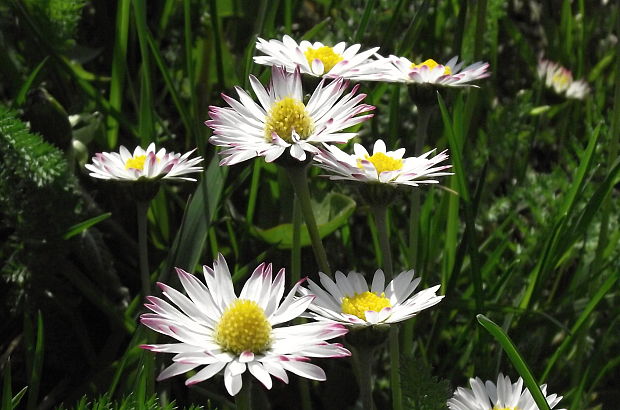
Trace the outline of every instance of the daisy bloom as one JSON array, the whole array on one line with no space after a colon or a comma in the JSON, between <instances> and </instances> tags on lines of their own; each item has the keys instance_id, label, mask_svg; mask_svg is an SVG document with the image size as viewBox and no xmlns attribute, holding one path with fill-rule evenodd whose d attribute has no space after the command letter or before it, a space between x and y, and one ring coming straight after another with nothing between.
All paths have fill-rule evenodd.
<instances>
[{"instance_id":1,"label":"daisy bloom","mask_svg":"<svg viewBox=\"0 0 620 410\"><path fill-rule=\"evenodd\" d=\"M338 343L331 344L324 341L346 334L348 329L341 325L316 322L290 326L282 326L287 322L301 315L313 301L313 296L294 297L302 281L298 282L283 300L285 277L282 268L272 281L272 265L263 263L257 267L237 297L234 290L230 273L224 257L220 254L211 267L204 266L204 276L206 285L193 275L177 268L177 273L187 296L165 284L158 283L168 301L150 295L145 306L153 312L141 315L141 323L155 331L176 339L178 343L143 345L142 348L156 352L173 353L173 363L160 373L158 381L202 367L184 383L192 385L206 380L223 371L225 387L230 395L236 395L242 388L242 374L247 370L269 390L272 386L272 375L288 384L287 371L314 380L325 380L325 373L321 368L308 362L309 357L339 357L350 356L350 352Z\"/></svg>"},{"instance_id":2,"label":"daisy bloom","mask_svg":"<svg viewBox=\"0 0 620 410\"><path fill-rule=\"evenodd\" d=\"M349 180L363 182L375 182L393 185L402 185L417 186L424 183L439 183L435 178L440 176L451 175L451 173L441 171L451 167L451 165L436 166L448 158L446 150L429 159L434 150L428 152L418 157L411 157L403 158L406 149L402 148L392 151L387 151L383 140L379 139L374 144L372 156L362 145L355 143L354 148L354 154L347 154L336 146L326 145L314 159L319 167L334 173L329 179L336 180Z\"/></svg>"},{"instance_id":3,"label":"daisy bloom","mask_svg":"<svg viewBox=\"0 0 620 410\"><path fill-rule=\"evenodd\" d=\"M480 61L463 68L463 63L457 63L459 57L454 57L445 64L440 64L432 59L428 59L422 62L418 63L413 62L404 57L390 55L388 58L382 57L378 59L374 66L374 70L377 74L363 74L353 78L364 80L375 80L377 77L379 81L405 83L408 84L430 84L439 86L456 87L478 87L470 82L487 77L491 74L488 72L489 64L485 62Z\"/></svg>"},{"instance_id":4,"label":"daisy bloom","mask_svg":"<svg viewBox=\"0 0 620 410\"><path fill-rule=\"evenodd\" d=\"M508 376L504 376L500 373L497 380L497 386L491 381L483 382L480 378L470 379L470 383L471 389L459 387L455 392L452 398L448 400L447 405L450 410L538 410L538 407L528 389L523 389L523 381L521 377L513 384ZM545 396L550 408L554 408L560 401L563 398L554 394L547 396L546 389L546 385L541 385L542 392Z\"/></svg>"},{"instance_id":5,"label":"daisy bloom","mask_svg":"<svg viewBox=\"0 0 620 410\"><path fill-rule=\"evenodd\" d=\"M538 64L537 69L538 78L542 80L547 88L552 89L556 94L565 96L566 98L573 99L584 99L589 92L589 85L583 80L574 80L571 71L554 62L548 61L550 60L541 59Z\"/></svg>"},{"instance_id":6,"label":"daisy bloom","mask_svg":"<svg viewBox=\"0 0 620 410\"><path fill-rule=\"evenodd\" d=\"M202 157L188 158L195 150L190 151L182 155L172 152L166 152L165 147L157 151L153 142L145 150L139 146L134 149L133 155L126 147L121 146L119 152L109 152L96 153L91 163L84 165L89 170L92 177L107 180L129 181L166 179L171 180L182 180L195 181L195 179L183 176L190 173L201 172L203 168L195 165L203 161Z\"/></svg>"},{"instance_id":7,"label":"daisy bloom","mask_svg":"<svg viewBox=\"0 0 620 410\"><path fill-rule=\"evenodd\" d=\"M221 96L231 107L209 107L210 120L204 123L214 130L209 141L214 145L228 147L219 153L224 156L220 165L232 165L257 156L263 156L268 163L277 159L288 149L290 156L299 161L305 161L307 151L313 155L319 150L314 144L323 143L344 143L357 134L339 132L344 129L371 118L372 114L358 115L372 110L376 107L360 103L367 94L357 94L359 86L355 86L350 93L342 96L348 84L341 78L327 84L322 80L306 103L304 97L299 69L291 74L281 67L274 67L269 88L265 89L255 76L250 76L250 83L259 102L258 105L242 88L236 87L239 101L225 95Z\"/></svg>"},{"instance_id":8,"label":"daisy bloom","mask_svg":"<svg viewBox=\"0 0 620 410\"><path fill-rule=\"evenodd\" d=\"M385 277L383 271L379 269L375 272L370 288L362 274L355 272L350 272L347 276L338 270L335 275L335 282L323 273L318 273L323 288L308 278L308 289L300 286L299 293L305 296L315 294L316 298L309 308L310 312L308 316L315 319L331 322L339 322L347 325L359 327L387 324L392 324L409 319L419 312L440 302L445 297L436 295L439 285L412 294L422 279L414 278L414 270L404 271L398 275L385 287Z\"/></svg>"},{"instance_id":9,"label":"daisy bloom","mask_svg":"<svg viewBox=\"0 0 620 410\"><path fill-rule=\"evenodd\" d=\"M304 40L299 44L288 35L284 35L282 41L272 39L268 41L258 37L256 48L267 55L254 57L254 61L258 64L285 67L286 71L293 72L298 67L301 73L319 77L333 78L342 77L346 78L364 71L368 64L375 60L368 59L380 48L376 47L360 53L361 44L354 44L348 47L342 41L332 47L319 42L310 43Z\"/></svg>"}]
</instances>

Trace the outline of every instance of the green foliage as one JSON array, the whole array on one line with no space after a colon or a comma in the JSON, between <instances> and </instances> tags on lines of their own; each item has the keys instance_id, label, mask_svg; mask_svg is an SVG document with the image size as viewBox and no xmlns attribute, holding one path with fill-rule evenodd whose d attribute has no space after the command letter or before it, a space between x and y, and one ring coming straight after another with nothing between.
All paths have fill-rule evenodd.
<instances>
[{"instance_id":1,"label":"green foliage","mask_svg":"<svg viewBox=\"0 0 620 410\"><path fill-rule=\"evenodd\" d=\"M63 50L75 45L74 36L81 17L82 10L86 4L86 0L26 0L24 3L34 18L37 25L42 31L48 41L59 50Z\"/></svg>"},{"instance_id":2,"label":"green foliage","mask_svg":"<svg viewBox=\"0 0 620 410\"><path fill-rule=\"evenodd\" d=\"M160 399L155 394L143 403L138 403L136 395L132 394L115 401L107 395L101 396L94 400L90 400L84 395L74 406L67 407L62 403L57 410L134 410L138 409L143 410L175 410L179 408L174 401L166 403L162 403ZM205 408L197 405L190 405L192 406L182 408L188 410L201 410ZM209 402L205 410L216 410Z\"/></svg>"},{"instance_id":3,"label":"green foliage","mask_svg":"<svg viewBox=\"0 0 620 410\"><path fill-rule=\"evenodd\" d=\"M414 357L401 358L401 382L404 399L404 405L407 410L444 410L446 407L446 403L452 394L448 380L442 380L432 374L432 369L421 360Z\"/></svg>"}]
</instances>

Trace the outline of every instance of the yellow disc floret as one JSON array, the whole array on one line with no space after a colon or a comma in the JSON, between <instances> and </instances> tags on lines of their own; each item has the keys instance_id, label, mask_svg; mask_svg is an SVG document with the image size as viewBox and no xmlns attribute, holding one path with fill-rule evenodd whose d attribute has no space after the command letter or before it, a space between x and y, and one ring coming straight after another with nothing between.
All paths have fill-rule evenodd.
<instances>
[{"instance_id":1,"label":"yellow disc floret","mask_svg":"<svg viewBox=\"0 0 620 410\"><path fill-rule=\"evenodd\" d=\"M314 130L314 123L306 109L305 105L300 101L291 97L285 97L272 106L267 116L264 131L264 136L267 141L271 141L274 132L281 138L289 143L293 143L292 135L293 129L303 140L311 135Z\"/></svg>"},{"instance_id":2,"label":"yellow disc floret","mask_svg":"<svg viewBox=\"0 0 620 410\"><path fill-rule=\"evenodd\" d=\"M572 81L572 74L567 70L561 69L554 73L552 77L552 81L554 88L560 91L565 89L569 86Z\"/></svg>"},{"instance_id":3,"label":"yellow disc floret","mask_svg":"<svg viewBox=\"0 0 620 410\"><path fill-rule=\"evenodd\" d=\"M436 60L431 59L427 59L427 60L419 64L412 63L410 67L410 68L414 69L418 69L424 66L431 70L435 68L440 64L435 61ZM446 65L444 67L444 75L450 75L452 72L450 67Z\"/></svg>"},{"instance_id":4,"label":"yellow disc floret","mask_svg":"<svg viewBox=\"0 0 620 410\"><path fill-rule=\"evenodd\" d=\"M354 315L366 321L365 311L373 311L378 312L387 307L391 307L390 299L386 298L384 292L380 295L367 291L360 294L356 293L353 297L343 297L341 304L341 308L343 313Z\"/></svg>"},{"instance_id":5,"label":"yellow disc floret","mask_svg":"<svg viewBox=\"0 0 620 410\"><path fill-rule=\"evenodd\" d=\"M393 171L402 169L403 164L403 160L391 157L382 152L378 152L370 156L365 154L365 159L371 162L374 166L378 174L385 171ZM358 160L358 167L362 168L361 161L362 160Z\"/></svg>"},{"instance_id":6,"label":"yellow disc floret","mask_svg":"<svg viewBox=\"0 0 620 410\"><path fill-rule=\"evenodd\" d=\"M271 325L267 319L263 309L256 303L252 301L243 299L238 299L229 306L224 312L220 320L215 329L215 341L221 346L223 350L231 352L235 354L239 354L245 351L250 351L254 353L259 353L268 348L270 343Z\"/></svg>"},{"instance_id":7,"label":"yellow disc floret","mask_svg":"<svg viewBox=\"0 0 620 410\"><path fill-rule=\"evenodd\" d=\"M146 161L146 155L138 155L127 160L125 165L126 169L132 169L143 170L145 161Z\"/></svg>"},{"instance_id":8,"label":"yellow disc floret","mask_svg":"<svg viewBox=\"0 0 620 410\"><path fill-rule=\"evenodd\" d=\"M311 65L314 59L319 59L323 64L324 68L324 72L328 72L338 63L344 59L340 54L334 52L333 48L327 46L323 46L318 48L308 48L304 53L305 56L309 64Z\"/></svg>"}]
</instances>

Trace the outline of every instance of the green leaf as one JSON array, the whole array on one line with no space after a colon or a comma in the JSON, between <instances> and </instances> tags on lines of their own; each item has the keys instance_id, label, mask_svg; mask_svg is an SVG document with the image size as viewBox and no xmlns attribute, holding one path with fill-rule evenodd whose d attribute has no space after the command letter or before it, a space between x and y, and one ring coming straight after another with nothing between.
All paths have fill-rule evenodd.
<instances>
[{"instance_id":1,"label":"green leaf","mask_svg":"<svg viewBox=\"0 0 620 410\"><path fill-rule=\"evenodd\" d=\"M321 238L325 237L347 223L348 219L355 209L356 205L355 201L349 197L338 193L330 193L325 196L321 202L313 204L313 209ZM250 232L254 235L259 237L269 244L275 245L280 249L291 249L293 241L293 226L290 222L267 229L263 229L256 227L251 227ZM302 247L311 245L310 239L307 228L304 223L301 228L300 243Z\"/></svg>"},{"instance_id":2,"label":"green leaf","mask_svg":"<svg viewBox=\"0 0 620 410\"><path fill-rule=\"evenodd\" d=\"M514 344L507 334L496 324L481 313L476 316L478 321L500 344L519 374L523 379L526 386L532 395L537 405L540 410L550 410L548 403L537 382L534 378L529 368L517 350Z\"/></svg>"},{"instance_id":3,"label":"green leaf","mask_svg":"<svg viewBox=\"0 0 620 410\"><path fill-rule=\"evenodd\" d=\"M104 220L110 217L112 213L108 212L92 218L74 225L69 228L67 232L63 235L63 239L68 239L79 234L87 229Z\"/></svg>"}]
</instances>

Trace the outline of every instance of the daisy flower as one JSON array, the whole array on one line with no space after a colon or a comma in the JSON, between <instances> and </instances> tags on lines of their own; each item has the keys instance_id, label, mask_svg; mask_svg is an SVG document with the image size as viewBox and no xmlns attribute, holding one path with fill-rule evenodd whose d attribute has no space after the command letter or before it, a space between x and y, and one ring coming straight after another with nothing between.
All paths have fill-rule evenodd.
<instances>
[{"instance_id":1,"label":"daisy flower","mask_svg":"<svg viewBox=\"0 0 620 410\"><path fill-rule=\"evenodd\" d=\"M166 152L165 147L157 151L153 142L145 150L139 146L134 149L133 155L126 147L121 146L119 152L109 152L96 153L91 163L84 165L89 170L92 177L107 180L133 181L142 180L155 180L162 179L195 181L195 179L183 176L190 173L201 172L203 168L195 165L203 161L202 157L188 158L195 150L190 151L182 155L172 152Z\"/></svg>"},{"instance_id":2,"label":"daisy flower","mask_svg":"<svg viewBox=\"0 0 620 410\"><path fill-rule=\"evenodd\" d=\"M309 307L309 317L319 320L342 323L348 325L359 327L385 324L392 324L409 319L419 312L440 302L444 296L437 296L436 292L441 286L437 285L413 294L421 279L414 278L414 270L401 272L385 287L385 277L383 271L379 269L375 273L370 287L361 273L351 272L346 276L338 270L335 275L335 282L323 273L318 273L323 288L308 278L308 289L300 286L299 293L304 296L315 295L316 299Z\"/></svg>"},{"instance_id":3,"label":"daisy flower","mask_svg":"<svg viewBox=\"0 0 620 410\"><path fill-rule=\"evenodd\" d=\"M326 145L314 159L320 167L336 174L329 177L333 180L349 180L363 182L378 182L396 186L401 185L417 186L424 183L439 183L435 178L440 176L451 175L451 173L441 171L451 167L451 165L436 166L441 162L449 158L445 151L429 159L429 156L435 151L430 151L418 157L411 157L403 158L406 149L402 148L395 151L387 151L383 140L379 139L374 144L372 156L362 145L355 143L354 148L354 154L347 154L336 146Z\"/></svg>"},{"instance_id":4,"label":"daisy flower","mask_svg":"<svg viewBox=\"0 0 620 410\"><path fill-rule=\"evenodd\" d=\"M369 59L380 47L375 47L366 51L360 52L361 44L354 44L348 47L342 41L332 47L319 42L310 43L304 40L298 43L288 35L284 35L282 41L272 39L268 41L258 37L256 48L267 55L254 57L254 61L258 64L285 67L287 71L292 72L298 67L301 73L317 77L335 78L340 77L347 78L362 71L366 72L365 67L374 60Z\"/></svg>"},{"instance_id":5,"label":"daisy flower","mask_svg":"<svg viewBox=\"0 0 620 410\"><path fill-rule=\"evenodd\" d=\"M480 378L470 379L470 383L471 389L459 387L455 392L452 398L448 400L447 405L450 410L538 410L538 407L528 389L523 389L523 381L521 377L513 384L508 376L504 376L500 373L497 380L497 386L491 381L483 382ZM546 398L550 408L554 408L560 401L562 397L555 394L547 396L546 389L546 385L542 385L541 389Z\"/></svg>"},{"instance_id":6,"label":"daisy flower","mask_svg":"<svg viewBox=\"0 0 620 410\"><path fill-rule=\"evenodd\" d=\"M224 156L220 165L232 165L257 156L263 156L268 163L277 159L288 149L290 156L299 161L305 161L307 151L313 155L319 150L314 144L323 143L344 143L357 134L339 132L344 129L362 122L372 117L372 114L358 115L372 110L376 107L360 103L367 94L357 94L359 86L355 86L350 93L342 96L348 84L341 78L333 81L326 85L324 79L320 82L308 101L304 102L304 96L299 69L290 74L283 67L273 67L270 87L266 90L254 76L250 76L250 83L259 102L258 105L242 88L236 87L239 101L225 95L221 96L231 107L209 107L210 119L204 123L214 130L209 141L214 145L228 147L219 153Z\"/></svg>"},{"instance_id":7,"label":"daisy flower","mask_svg":"<svg viewBox=\"0 0 620 410\"><path fill-rule=\"evenodd\" d=\"M282 268L272 281L272 264L261 264L255 270L236 297L230 273L224 257L220 254L211 267L204 266L204 276L206 285L193 275L177 268L177 273L187 296L165 284L158 283L168 301L152 296L147 298L149 302L145 306L153 312L141 315L141 323L155 331L176 339L179 343L144 345L140 347L156 352L173 353L172 364L160 373L158 381L202 367L184 383L192 385L206 380L223 371L225 387L230 395L236 395L242 388L242 374L247 370L269 390L272 386L271 375L288 384L288 371L313 380L325 380L325 373L321 368L308 362L308 357L339 357L350 356L350 352L338 343L331 344L324 341L346 334L348 329L341 325L316 322L291 326L282 326L287 322L301 315L313 301L313 296L294 297L302 281L297 283L283 300L285 277Z\"/></svg>"},{"instance_id":8,"label":"daisy flower","mask_svg":"<svg viewBox=\"0 0 620 410\"><path fill-rule=\"evenodd\" d=\"M556 63L548 60L541 59L538 64L537 69L538 78L542 80L547 88L552 89L556 94L565 96L566 98L573 99L584 99L589 92L589 85L583 80L574 80L571 71Z\"/></svg>"},{"instance_id":9,"label":"daisy flower","mask_svg":"<svg viewBox=\"0 0 620 410\"><path fill-rule=\"evenodd\" d=\"M374 64L374 71L378 74L363 74L353 78L363 80L375 80L411 84L431 84L439 86L458 87L478 87L470 82L487 77L491 74L488 72L489 64L485 62L480 61L463 68L463 63L457 63L459 57L454 57L445 64L440 64L432 59L428 59L422 62L418 63L413 62L404 57L390 55L388 58L382 57Z\"/></svg>"}]
</instances>

